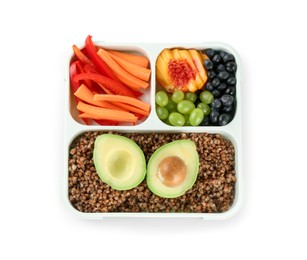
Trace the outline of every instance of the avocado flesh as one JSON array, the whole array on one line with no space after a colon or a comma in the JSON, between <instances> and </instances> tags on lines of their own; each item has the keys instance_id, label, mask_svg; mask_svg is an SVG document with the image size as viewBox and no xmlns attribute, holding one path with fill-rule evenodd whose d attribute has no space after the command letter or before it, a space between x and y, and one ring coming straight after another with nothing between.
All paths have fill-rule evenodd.
<instances>
[{"instance_id":1,"label":"avocado flesh","mask_svg":"<svg viewBox=\"0 0 307 260\"><path fill-rule=\"evenodd\" d=\"M178 140L164 145L157 149L152 155L148 163L147 168L147 184L150 190L155 194L161 197L168 198L174 198L178 197L182 195L193 186L197 178L199 167L199 157L194 142L187 140ZM181 183L174 187L166 186L161 180L158 175L160 162L169 157L178 157L185 163L186 169L186 174L184 179Z\"/></svg>"},{"instance_id":2,"label":"avocado flesh","mask_svg":"<svg viewBox=\"0 0 307 260\"><path fill-rule=\"evenodd\" d=\"M134 188L144 180L146 173L146 163L144 153L136 143L130 139L119 135L111 134L102 134L96 138L94 146L93 158L96 171L102 181L109 185L116 190L128 190Z\"/></svg>"}]
</instances>

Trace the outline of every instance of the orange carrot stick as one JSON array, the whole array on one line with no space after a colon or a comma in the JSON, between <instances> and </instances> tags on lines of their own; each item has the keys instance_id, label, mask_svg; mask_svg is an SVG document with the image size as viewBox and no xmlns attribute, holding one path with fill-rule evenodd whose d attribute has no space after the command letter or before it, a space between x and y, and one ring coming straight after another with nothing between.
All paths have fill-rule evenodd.
<instances>
[{"instance_id":1,"label":"orange carrot stick","mask_svg":"<svg viewBox=\"0 0 307 260\"><path fill-rule=\"evenodd\" d=\"M114 61L125 70L131 74L132 75L142 80L147 81L148 81L151 73L150 69L145 68L138 65L136 65L121 58L110 53L109 54Z\"/></svg>"},{"instance_id":2,"label":"orange carrot stick","mask_svg":"<svg viewBox=\"0 0 307 260\"><path fill-rule=\"evenodd\" d=\"M137 121L137 117L131 113L123 111L114 110L105 108L98 107L86 104L81 101L80 101L77 106L78 110L85 113L85 114L89 116L85 118L100 119L111 120L121 122L130 122L134 123ZM82 118L83 115L78 115Z\"/></svg>"},{"instance_id":3,"label":"orange carrot stick","mask_svg":"<svg viewBox=\"0 0 307 260\"><path fill-rule=\"evenodd\" d=\"M94 95L94 100L110 101L117 102L126 103L139 108L148 112L150 109L150 105L138 99L130 97L119 95L98 94L97 94Z\"/></svg>"},{"instance_id":4,"label":"orange carrot stick","mask_svg":"<svg viewBox=\"0 0 307 260\"><path fill-rule=\"evenodd\" d=\"M130 122L134 124L137 122L133 120L128 120L120 119L112 120L106 119L106 116L102 114L103 115L97 115L99 114L93 115L94 114L83 113L81 112L78 116L83 119L92 119L98 123L102 122L102 125L114 125L115 121L118 125L119 122ZM98 121L100 122L97 122Z\"/></svg>"},{"instance_id":5,"label":"orange carrot stick","mask_svg":"<svg viewBox=\"0 0 307 260\"><path fill-rule=\"evenodd\" d=\"M83 63L83 65L87 64L92 65L93 65L93 64L90 59L88 59L76 45L73 45L72 47L75 55L78 59L79 60Z\"/></svg>"},{"instance_id":6,"label":"orange carrot stick","mask_svg":"<svg viewBox=\"0 0 307 260\"><path fill-rule=\"evenodd\" d=\"M146 89L149 85L149 83L145 81L139 79L135 77L129 73L121 67L113 60L108 52L100 48L98 52L97 51L98 56L102 59L115 74L118 79L123 83L132 89L137 90L141 88Z\"/></svg>"},{"instance_id":7,"label":"orange carrot stick","mask_svg":"<svg viewBox=\"0 0 307 260\"><path fill-rule=\"evenodd\" d=\"M128 111L109 102L105 101L98 101L94 100L94 93L83 84L77 89L77 90L74 94L75 96L84 101L90 104L105 108L106 108L123 111Z\"/></svg>"},{"instance_id":8,"label":"orange carrot stick","mask_svg":"<svg viewBox=\"0 0 307 260\"><path fill-rule=\"evenodd\" d=\"M131 112L143 115L145 116L149 116L149 112L130 105L128 104L117 102L112 102L113 104L126 110L130 112Z\"/></svg>"},{"instance_id":9,"label":"orange carrot stick","mask_svg":"<svg viewBox=\"0 0 307 260\"><path fill-rule=\"evenodd\" d=\"M117 51L112 50L108 50L108 52L112 54L129 62L142 67L147 68L149 64L149 60L144 56L142 56L134 54Z\"/></svg>"},{"instance_id":10,"label":"orange carrot stick","mask_svg":"<svg viewBox=\"0 0 307 260\"><path fill-rule=\"evenodd\" d=\"M115 94L113 92L103 85L99 83L97 83L102 89L103 90L108 94Z\"/></svg>"}]
</instances>

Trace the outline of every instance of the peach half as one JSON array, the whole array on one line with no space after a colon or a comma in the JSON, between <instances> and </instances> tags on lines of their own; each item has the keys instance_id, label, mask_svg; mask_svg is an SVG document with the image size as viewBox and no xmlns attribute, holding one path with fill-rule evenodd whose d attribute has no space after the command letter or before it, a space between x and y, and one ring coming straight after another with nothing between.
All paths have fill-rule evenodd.
<instances>
[{"instance_id":1,"label":"peach half","mask_svg":"<svg viewBox=\"0 0 307 260\"><path fill-rule=\"evenodd\" d=\"M203 65L203 61L207 57L202 55L199 51L192 49L180 49L176 48L174 49L164 49L159 55L156 62L156 71L157 79L160 84L167 92L171 93L177 90L195 92L203 87L207 80L207 73Z\"/></svg>"}]
</instances>

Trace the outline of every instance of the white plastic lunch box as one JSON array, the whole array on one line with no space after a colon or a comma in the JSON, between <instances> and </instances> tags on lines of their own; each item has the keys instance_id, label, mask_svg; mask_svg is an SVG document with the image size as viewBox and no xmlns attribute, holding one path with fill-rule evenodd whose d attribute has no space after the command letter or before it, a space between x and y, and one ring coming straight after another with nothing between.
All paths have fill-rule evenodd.
<instances>
[{"instance_id":1,"label":"white plastic lunch box","mask_svg":"<svg viewBox=\"0 0 307 260\"><path fill-rule=\"evenodd\" d=\"M116 43L111 43L96 41L94 45L110 49L141 54L147 57L150 62L151 74L150 85L141 99L151 105L151 110L150 114L146 120L134 126L126 125L114 126L86 125L82 123L78 117L78 113L70 86L69 71L69 66L74 55L72 50L69 54L66 62L65 83L65 142L64 146L65 150L64 167L64 199L69 209L74 213L80 217L88 219L101 219L105 217L193 217L202 218L208 220L219 220L226 219L237 213L242 202L242 147L241 124L241 63L238 53L230 46L226 44L218 42L214 42L190 43L186 44L182 43L138 43L134 44ZM68 168L69 148L73 140L79 135L88 131L104 131L102 130L110 131L111 130L125 132L137 132L141 133L152 132L187 132L220 134L225 138L231 141L235 149L235 168L236 174L235 195L233 203L231 207L228 211L220 213L125 213L116 212L98 213L87 213L81 212L74 208L69 201L68 178ZM236 98L237 102L235 115L232 121L228 124L224 126L186 126L176 127L164 124L158 117L155 111L155 95L157 86L155 70L155 63L159 53L165 48L181 48L201 50L208 48L212 48L229 52L234 55L237 63L237 69L236 76L237 80L236 89ZM81 49L84 45L80 44Z\"/></svg>"}]
</instances>

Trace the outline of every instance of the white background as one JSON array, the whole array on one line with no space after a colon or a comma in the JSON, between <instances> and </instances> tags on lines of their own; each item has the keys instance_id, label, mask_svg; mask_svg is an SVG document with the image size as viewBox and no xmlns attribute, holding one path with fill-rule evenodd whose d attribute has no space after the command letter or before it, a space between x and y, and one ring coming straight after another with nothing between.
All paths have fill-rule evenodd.
<instances>
[{"instance_id":1,"label":"white background","mask_svg":"<svg viewBox=\"0 0 307 260\"><path fill-rule=\"evenodd\" d=\"M117 259L203 259L306 259L307 206L306 133L307 69L306 10L303 6L304 1L167 1L72 1L13 1L1 1L0 8L1 47L0 63L1 159L0 172L0 218L0 259ZM64 121L63 111L64 103L64 71L66 59L72 44L82 42L89 33L94 39L112 42L182 42L223 41L233 46L241 56L243 67L243 99L244 203L239 213L231 219L223 221L205 221L197 219L107 219L100 221L88 221L77 218L66 209L62 196Z\"/></svg>"}]
</instances>

